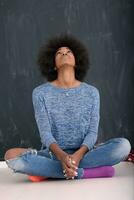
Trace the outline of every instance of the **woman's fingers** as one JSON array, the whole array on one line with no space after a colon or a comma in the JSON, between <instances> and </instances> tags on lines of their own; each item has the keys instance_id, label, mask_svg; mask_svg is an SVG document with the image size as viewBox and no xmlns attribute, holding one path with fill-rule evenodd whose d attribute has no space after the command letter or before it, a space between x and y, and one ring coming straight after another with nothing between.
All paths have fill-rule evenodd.
<instances>
[{"instance_id":1,"label":"woman's fingers","mask_svg":"<svg viewBox=\"0 0 134 200\"><path fill-rule=\"evenodd\" d=\"M64 171L63 169L64 176L70 178L74 177L78 175L76 171L72 170L73 169L66 167L68 166L64 166Z\"/></svg>"},{"instance_id":2,"label":"woman's fingers","mask_svg":"<svg viewBox=\"0 0 134 200\"><path fill-rule=\"evenodd\" d=\"M75 167L75 161L73 161L69 155L67 155L62 163L63 165L63 172L65 177L69 179L69 178L73 178L78 175L78 174L76 170L78 169L76 165Z\"/></svg>"},{"instance_id":3,"label":"woman's fingers","mask_svg":"<svg viewBox=\"0 0 134 200\"><path fill-rule=\"evenodd\" d=\"M78 175L78 173L73 171L70 169L69 169L65 171L64 175L66 178L70 178L74 177Z\"/></svg>"},{"instance_id":4,"label":"woman's fingers","mask_svg":"<svg viewBox=\"0 0 134 200\"><path fill-rule=\"evenodd\" d=\"M75 164L76 164L75 160L74 162L68 155L67 162L68 167L69 167L76 171L78 168Z\"/></svg>"},{"instance_id":5,"label":"woman's fingers","mask_svg":"<svg viewBox=\"0 0 134 200\"><path fill-rule=\"evenodd\" d=\"M69 168L66 166L65 165L63 172L65 177L71 178L77 176L79 174L71 168Z\"/></svg>"}]
</instances>

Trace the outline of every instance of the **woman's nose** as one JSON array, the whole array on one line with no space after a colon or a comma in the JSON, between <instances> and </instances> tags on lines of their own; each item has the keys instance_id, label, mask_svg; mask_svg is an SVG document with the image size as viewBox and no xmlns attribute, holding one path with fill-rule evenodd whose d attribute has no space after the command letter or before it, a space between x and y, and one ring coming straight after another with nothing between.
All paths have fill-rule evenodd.
<instances>
[{"instance_id":1,"label":"woman's nose","mask_svg":"<svg viewBox=\"0 0 134 200\"><path fill-rule=\"evenodd\" d=\"M68 53L67 52L65 53L66 52L61 53L64 55Z\"/></svg>"}]
</instances>

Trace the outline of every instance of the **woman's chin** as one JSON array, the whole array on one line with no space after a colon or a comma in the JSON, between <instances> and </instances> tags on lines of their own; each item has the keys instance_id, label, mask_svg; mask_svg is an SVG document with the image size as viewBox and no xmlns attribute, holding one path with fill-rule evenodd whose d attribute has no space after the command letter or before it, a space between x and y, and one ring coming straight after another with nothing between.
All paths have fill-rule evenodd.
<instances>
[{"instance_id":1,"label":"woman's chin","mask_svg":"<svg viewBox=\"0 0 134 200\"><path fill-rule=\"evenodd\" d=\"M59 66L61 67L73 67L73 64L69 63L64 63Z\"/></svg>"}]
</instances>

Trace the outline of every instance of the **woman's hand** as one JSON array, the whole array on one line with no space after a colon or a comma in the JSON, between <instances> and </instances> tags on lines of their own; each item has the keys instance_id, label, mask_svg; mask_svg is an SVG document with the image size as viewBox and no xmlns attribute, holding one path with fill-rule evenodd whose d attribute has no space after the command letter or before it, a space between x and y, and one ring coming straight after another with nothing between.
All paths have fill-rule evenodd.
<instances>
[{"instance_id":1,"label":"woman's hand","mask_svg":"<svg viewBox=\"0 0 134 200\"><path fill-rule=\"evenodd\" d=\"M87 147L88 146L82 145L77 151L70 155L69 155L71 158L73 163L78 167L79 167L79 164L81 160L84 156L89 150Z\"/></svg>"},{"instance_id":2,"label":"woman's hand","mask_svg":"<svg viewBox=\"0 0 134 200\"><path fill-rule=\"evenodd\" d=\"M75 164L74 162L73 164L71 157L69 157L73 155L66 154L62 157L61 162L63 169L63 173L65 173L65 175L64 175L66 178L67 179L71 178L74 179L74 176L77 176L77 169L78 169L76 165Z\"/></svg>"},{"instance_id":3,"label":"woman's hand","mask_svg":"<svg viewBox=\"0 0 134 200\"><path fill-rule=\"evenodd\" d=\"M81 158L82 160L82 155L80 153L76 152L70 155L69 153L69 155L71 159L73 164L75 164L75 165L78 169Z\"/></svg>"}]
</instances>

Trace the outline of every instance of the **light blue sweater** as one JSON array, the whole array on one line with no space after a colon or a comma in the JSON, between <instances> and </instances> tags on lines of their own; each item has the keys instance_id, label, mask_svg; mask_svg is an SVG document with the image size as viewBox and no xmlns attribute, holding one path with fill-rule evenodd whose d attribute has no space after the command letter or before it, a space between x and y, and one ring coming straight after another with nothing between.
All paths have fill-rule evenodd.
<instances>
[{"instance_id":1,"label":"light blue sweater","mask_svg":"<svg viewBox=\"0 0 134 200\"><path fill-rule=\"evenodd\" d=\"M42 144L42 149L45 148L51 149L49 147L52 143L56 143L63 149L77 149L81 147L81 145L87 145L88 149L92 149L97 140L100 115L100 97L98 89L96 87L86 83L87 82L81 82L80 86L69 88L63 88L55 86L51 82L47 82L40 85L33 89L32 95L32 99L35 116L36 121L38 128Z\"/></svg>"}]
</instances>

